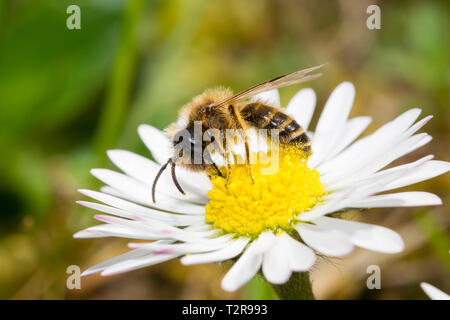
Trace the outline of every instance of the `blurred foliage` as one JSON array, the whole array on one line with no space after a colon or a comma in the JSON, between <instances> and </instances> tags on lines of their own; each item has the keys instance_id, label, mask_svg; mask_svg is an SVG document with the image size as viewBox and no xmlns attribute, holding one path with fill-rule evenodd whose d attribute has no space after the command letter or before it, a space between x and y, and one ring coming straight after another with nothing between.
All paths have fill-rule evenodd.
<instances>
[{"instance_id":1,"label":"blurred foliage","mask_svg":"<svg viewBox=\"0 0 450 320\"><path fill-rule=\"evenodd\" d=\"M357 94L352 115L370 115L375 119L368 132L412 106L421 106L424 115L434 114L435 118L425 129L436 138L432 143L404 159L412 159L431 153L444 160L450 159L449 58L449 1L345 1L195 0L0 0L0 7L0 188L0 298L114 298L274 298L273 292L261 279L255 278L246 289L234 294L224 293L220 288L220 276L226 271L214 265L183 267L176 261L110 278L92 276L82 280L83 290L66 290L66 266L75 264L86 267L126 250L126 241L114 239L94 240L73 240L72 233L92 224L91 211L76 207L77 188L98 187L98 183L89 177L89 169L95 166L110 166L104 151L111 148L127 148L149 156L135 130L139 123L150 123L161 128L173 121L180 106L207 87L225 85L237 90L290 71L328 61L324 77L310 84L317 92L319 111L334 87L344 79L355 83ZM448 230L450 225L448 211L450 179L448 174L407 189L432 191L444 199L443 206L416 212L410 209L378 209L358 215L361 219L391 227L400 232L405 239L407 250L402 254L389 256L357 251L345 259L321 262L313 272L314 289L319 298L373 299L426 298L417 285L421 281L428 281L449 292ZM383 290L368 291L365 286L366 266L379 263L383 273ZM366 29L366 7L374 2L381 6L382 30ZM68 30L66 8L75 2L81 9L81 30ZM281 89L281 98L284 105L301 85Z\"/></svg>"}]
</instances>

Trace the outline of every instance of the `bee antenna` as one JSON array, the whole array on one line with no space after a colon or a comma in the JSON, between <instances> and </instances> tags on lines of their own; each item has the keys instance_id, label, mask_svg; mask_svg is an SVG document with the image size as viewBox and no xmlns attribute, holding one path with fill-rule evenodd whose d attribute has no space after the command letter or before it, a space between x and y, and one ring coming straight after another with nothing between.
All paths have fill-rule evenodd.
<instances>
[{"instance_id":1,"label":"bee antenna","mask_svg":"<svg viewBox=\"0 0 450 320\"><path fill-rule=\"evenodd\" d=\"M172 159L169 159L160 169L157 174L153 182L152 189L152 199L153 203L156 203L155 196L156 189L156 185L161 175L166 168L169 163L172 162Z\"/></svg>"},{"instance_id":2,"label":"bee antenna","mask_svg":"<svg viewBox=\"0 0 450 320\"><path fill-rule=\"evenodd\" d=\"M180 185L176 177L175 170L176 165L176 161L174 161L171 159L168 160L171 162L171 173L173 181L175 185L181 194L185 195L185 193L181 186Z\"/></svg>"},{"instance_id":3,"label":"bee antenna","mask_svg":"<svg viewBox=\"0 0 450 320\"><path fill-rule=\"evenodd\" d=\"M159 179L163 172L167 167L170 162L171 166L171 173L173 181L178 190L184 195L185 195L185 193L178 181L176 177L175 171L176 161L174 161L171 157L160 169L157 174L153 182L152 189L152 199L153 203L156 203L156 196L155 198L156 190L156 186Z\"/></svg>"}]
</instances>

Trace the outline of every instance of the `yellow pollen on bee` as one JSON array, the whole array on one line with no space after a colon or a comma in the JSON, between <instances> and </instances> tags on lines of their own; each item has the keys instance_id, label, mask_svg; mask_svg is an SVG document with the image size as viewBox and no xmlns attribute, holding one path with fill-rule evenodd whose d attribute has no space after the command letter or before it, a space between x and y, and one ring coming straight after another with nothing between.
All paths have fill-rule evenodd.
<instances>
[{"instance_id":1,"label":"yellow pollen on bee","mask_svg":"<svg viewBox=\"0 0 450 320\"><path fill-rule=\"evenodd\" d=\"M276 232L292 230L292 224L301 213L312 209L324 194L324 190L318 170L311 170L307 165L308 156L296 149L286 148L280 148L278 170L271 175L264 174L262 169L268 166L260 163L251 164L254 184L252 184L247 166L242 164L231 165L230 172L226 173L226 168L220 168L226 175L230 175L228 184L226 178L215 175L210 178L214 188L207 193L210 200L206 207L205 218L214 228L244 236L255 237L268 229Z\"/></svg>"}]
</instances>

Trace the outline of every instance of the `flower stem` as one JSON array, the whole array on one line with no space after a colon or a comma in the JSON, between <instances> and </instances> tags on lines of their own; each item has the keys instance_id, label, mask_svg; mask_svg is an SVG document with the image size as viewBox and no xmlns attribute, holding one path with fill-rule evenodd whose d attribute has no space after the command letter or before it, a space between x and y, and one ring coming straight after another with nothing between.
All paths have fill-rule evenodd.
<instances>
[{"instance_id":1,"label":"flower stem","mask_svg":"<svg viewBox=\"0 0 450 320\"><path fill-rule=\"evenodd\" d=\"M145 4L145 0L133 0L128 1L124 9L121 24L121 32L118 51L106 96L105 104L100 117L95 139L95 147L97 158L97 162L103 162L99 159L105 159L104 153L108 149L114 147L118 139L124 120L127 110L135 74L138 55L138 24Z\"/></svg>"},{"instance_id":2,"label":"flower stem","mask_svg":"<svg viewBox=\"0 0 450 320\"><path fill-rule=\"evenodd\" d=\"M205 9L210 2L206 0L175 1L179 7L179 12L180 18L176 22L171 33L164 42L159 51L152 56L152 62L147 64L146 69L142 72L143 76L141 88L137 95L130 114L125 125L124 133L119 141L119 145L123 145L137 147L136 130L137 126L142 123L148 122L149 119L161 119L173 102L176 95L167 94L170 90L174 90L174 74L179 73L181 63L185 61L186 55L193 37L197 36L197 29L202 19L202 15Z\"/></svg>"},{"instance_id":3,"label":"flower stem","mask_svg":"<svg viewBox=\"0 0 450 320\"><path fill-rule=\"evenodd\" d=\"M309 276L309 272L296 272L291 275L289 281L281 285L276 285L272 284L273 289L277 294L280 299L285 300L315 300L313 293Z\"/></svg>"}]
</instances>

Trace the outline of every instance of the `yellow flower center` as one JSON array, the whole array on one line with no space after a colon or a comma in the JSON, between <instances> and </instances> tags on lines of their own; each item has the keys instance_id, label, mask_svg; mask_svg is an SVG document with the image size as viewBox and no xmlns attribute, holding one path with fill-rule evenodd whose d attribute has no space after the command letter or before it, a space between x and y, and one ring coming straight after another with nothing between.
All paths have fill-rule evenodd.
<instances>
[{"instance_id":1,"label":"yellow flower center","mask_svg":"<svg viewBox=\"0 0 450 320\"><path fill-rule=\"evenodd\" d=\"M295 148L284 147L280 148L278 169L269 175L265 171L271 164L262 164L258 156L258 161L251 166L254 183L253 185L249 173L248 166L241 164L231 165L230 172L226 173L226 168L221 168L225 176L229 174L228 183L226 178L215 175L211 177L213 188L208 194L210 201L207 205L205 219L215 227L229 233L234 233L245 236L255 237L262 232L269 230L276 232L283 230L291 231L293 223L301 213L310 210L320 199L324 192L318 171L308 168L307 163L308 156L301 151Z\"/></svg>"}]
</instances>

